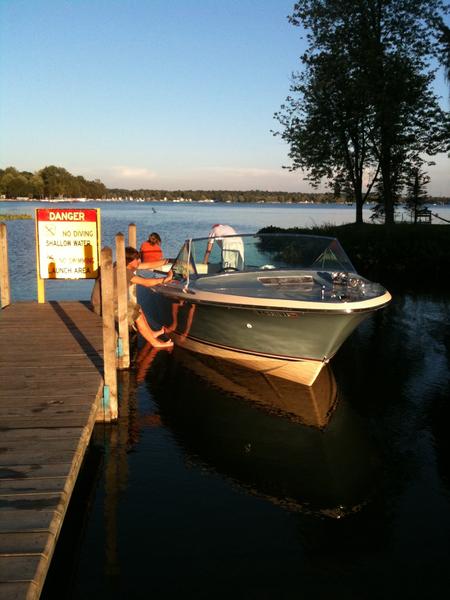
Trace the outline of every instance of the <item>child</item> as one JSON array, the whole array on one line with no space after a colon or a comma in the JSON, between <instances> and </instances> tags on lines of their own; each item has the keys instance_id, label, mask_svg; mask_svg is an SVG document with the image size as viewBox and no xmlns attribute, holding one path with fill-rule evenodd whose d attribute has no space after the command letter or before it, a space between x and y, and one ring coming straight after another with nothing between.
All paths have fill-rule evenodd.
<instances>
[{"instance_id":1,"label":"child","mask_svg":"<svg viewBox=\"0 0 450 600\"><path fill-rule=\"evenodd\" d=\"M140 306L135 302L129 299L128 306L128 320L130 328L136 328L139 333L155 348L170 348L174 345L172 341L163 341L158 338L165 333L163 329L156 331L152 330ZM145 287L151 287L164 283L168 283L172 278L172 271L165 278L144 278L136 275L135 272L140 266L141 261L139 253L135 248L127 247L125 249L127 283L129 288L133 284L141 285ZM101 284L100 278L96 280L91 297L91 301L94 312L101 315ZM114 268L114 280L116 280L116 268ZM149 269L152 265L144 265Z\"/></svg>"}]
</instances>

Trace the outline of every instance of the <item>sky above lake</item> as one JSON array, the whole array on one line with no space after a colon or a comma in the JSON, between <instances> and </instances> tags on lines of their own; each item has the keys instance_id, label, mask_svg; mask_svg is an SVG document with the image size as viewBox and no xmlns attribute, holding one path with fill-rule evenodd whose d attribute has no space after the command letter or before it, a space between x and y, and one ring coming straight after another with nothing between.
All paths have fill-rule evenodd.
<instances>
[{"instance_id":1,"label":"sky above lake","mask_svg":"<svg viewBox=\"0 0 450 600\"><path fill-rule=\"evenodd\" d=\"M288 95L292 72L300 68L299 58L305 48L300 29L287 22L295 2L289 0L0 0L0 132L0 167L14 166L20 170L34 171L52 164L66 168L72 174L100 180L110 187L162 189L216 189L312 191L299 172L291 173L282 167L289 164L287 145L270 132L279 126L273 116ZM428 190L435 195L450 195L449 159L441 156L429 171L433 181ZM443 106L448 108L448 88L440 74L436 86L443 98Z\"/></svg>"}]
</instances>

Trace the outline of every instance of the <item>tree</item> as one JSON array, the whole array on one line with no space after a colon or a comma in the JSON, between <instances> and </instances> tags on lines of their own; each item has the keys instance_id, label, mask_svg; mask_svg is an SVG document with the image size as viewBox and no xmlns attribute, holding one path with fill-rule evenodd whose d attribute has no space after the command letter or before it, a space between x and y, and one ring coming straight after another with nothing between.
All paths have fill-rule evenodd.
<instances>
[{"instance_id":1,"label":"tree","mask_svg":"<svg viewBox=\"0 0 450 600\"><path fill-rule=\"evenodd\" d=\"M327 0L303 0L296 3L290 21L297 26L302 25L308 32L308 47L301 60L305 68L301 74L294 74L291 90L294 94L275 116L284 128L281 135L290 145L291 169L303 168L316 184L324 178L332 184L347 185L353 190L357 206L357 222L362 221L362 206L374 182L378 180L378 190L382 190L385 222L393 223L396 198L407 166L424 153L431 155L448 148L450 125L449 115L440 108L438 100L431 87L434 75L429 61L441 53L443 47L439 25L447 8L442 0ZM368 183L366 195L361 192Z\"/></svg>"},{"instance_id":2,"label":"tree","mask_svg":"<svg viewBox=\"0 0 450 600\"><path fill-rule=\"evenodd\" d=\"M39 175L41 176L43 183L43 188L45 197L53 198L58 197L62 197L67 194L70 180L72 176L70 174L65 168L53 166L48 166L39 171Z\"/></svg>"},{"instance_id":3,"label":"tree","mask_svg":"<svg viewBox=\"0 0 450 600\"><path fill-rule=\"evenodd\" d=\"M363 222L362 209L378 173L376 167L364 195L363 188L372 164L368 136L372 115L357 77L352 72L353 67L348 55L337 45L333 52L307 55L302 58L307 67L306 71L295 76L291 89L298 97L288 97L287 104L282 106L282 112L275 115L283 127L282 138L290 144L289 156L292 161L291 170L303 169L308 173L307 178L316 187L325 177L333 189L349 190L356 201L356 222Z\"/></svg>"},{"instance_id":4,"label":"tree","mask_svg":"<svg viewBox=\"0 0 450 600\"><path fill-rule=\"evenodd\" d=\"M44 183L39 173L36 173L32 175L30 183L31 183L32 195L35 198L41 198L43 197L44 189Z\"/></svg>"},{"instance_id":5,"label":"tree","mask_svg":"<svg viewBox=\"0 0 450 600\"><path fill-rule=\"evenodd\" d=\"M8 167L3 172L0 178L0 193L5 195L9 198L26 197L32 197L33 193L32 174L27 172L18 172L14 167Z\"/></svg>"},{"instance_id":6,"label":"tree","mask_svg":"<svg viewBox=\"0 0 450 600\"><path fill-rule=\"evenodd\" d=\"M414 223L417 224L417 214L427 201L428 197L426 187L430 180L428 174L422 170L420 165L415 165L410 168L408 179L406 181L406 192L405 201L413 217Z\"/></svg>"},{"instance_id":7,"label":"tree","mask_svg":"<svg viewBox=\"0 0 450 600\"><path fill-rule=\"evenodd\" d=\"M441 62L444 68L447 81L450 82L450 28L445 24L443 20L440 20L437 25L440 32L440 40L442 47Z\"/></svg>"}]
</instances>

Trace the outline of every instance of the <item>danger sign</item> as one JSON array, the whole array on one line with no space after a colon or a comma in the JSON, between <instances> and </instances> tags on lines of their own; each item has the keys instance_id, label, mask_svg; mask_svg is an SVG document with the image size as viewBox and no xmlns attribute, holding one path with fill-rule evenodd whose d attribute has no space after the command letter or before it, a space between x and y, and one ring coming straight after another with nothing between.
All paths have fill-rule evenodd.
<instances>
[{"instance_id":1,"label":"danger sign","mask_svg":"<svg viewBox=\"0 0 450 600\"><path fill-rule=\"evenodd\" d=\"M99 262L99 209L36 209L36 221L38 261L39 275L41 279L89 279L97 277Z\"/></svg>"}]
</instances>

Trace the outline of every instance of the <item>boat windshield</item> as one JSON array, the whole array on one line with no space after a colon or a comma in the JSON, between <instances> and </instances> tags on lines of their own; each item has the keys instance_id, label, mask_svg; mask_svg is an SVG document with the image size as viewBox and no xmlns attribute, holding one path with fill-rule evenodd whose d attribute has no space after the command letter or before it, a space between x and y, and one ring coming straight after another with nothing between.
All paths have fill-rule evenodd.
<instances>
[{"instance_id":1,"label":"boat windshield","mask_svg":"<svg viewBox=\"0 0 450 600\"><path fill-rule=\"evenodd\" d=\"M174 264L173 269L176 276L185 279L187 274L200 276L237 271L242 272L249 272L279 269L326 270L349 272L356 273L353 266L337 239L329 237L294 234L254 234L250 235L228 236L217 238L200 238L186 241Z\"/></svg>"}]
</instances>

